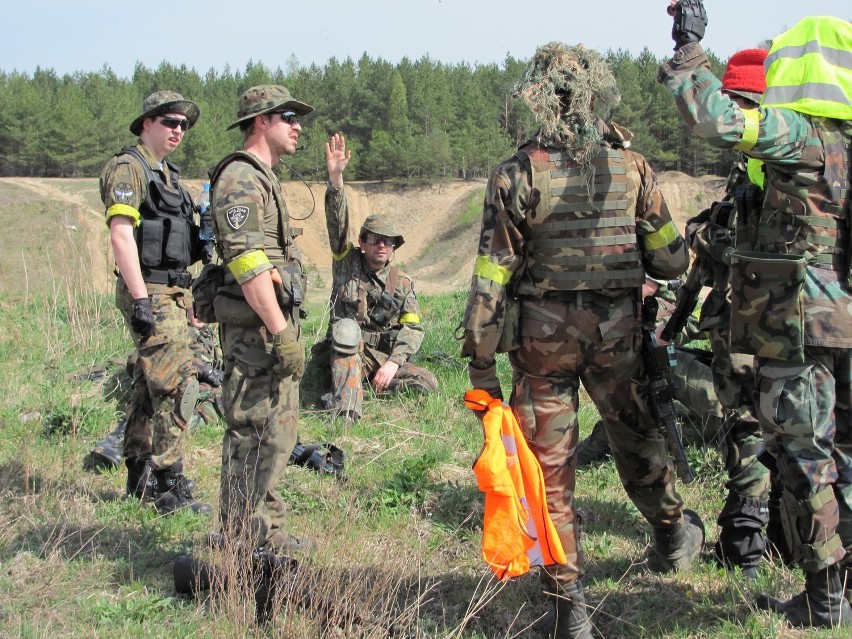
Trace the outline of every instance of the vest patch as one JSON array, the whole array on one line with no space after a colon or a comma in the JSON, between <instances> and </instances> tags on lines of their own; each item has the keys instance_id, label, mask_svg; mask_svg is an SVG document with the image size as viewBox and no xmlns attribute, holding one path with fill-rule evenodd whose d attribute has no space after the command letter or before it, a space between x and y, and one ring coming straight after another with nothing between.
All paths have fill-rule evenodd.
<instances>
[{"instance_id":1,"label":"vest patch","mask_svg":"<svg viewBox=\"0 0 852 639\"><path fill-rule=\"evenodd\" d=\"M130 201L134 194L132 186L126 182L122 182L113 187L113 198L116 203L126 204Z\"/></svg>"},{"instance_id":2,"label":"vest patch","mask_svg":"<svg viewBox=\"0 0 852 639\"><path fill-rule=\"evenodd\" d=\"M235 206L228 209L225 214L226 219L229 225L235 230L237 230L243 226L248 219L249 215L249 209L244 206Z\"/></svg>"}]
</instances>

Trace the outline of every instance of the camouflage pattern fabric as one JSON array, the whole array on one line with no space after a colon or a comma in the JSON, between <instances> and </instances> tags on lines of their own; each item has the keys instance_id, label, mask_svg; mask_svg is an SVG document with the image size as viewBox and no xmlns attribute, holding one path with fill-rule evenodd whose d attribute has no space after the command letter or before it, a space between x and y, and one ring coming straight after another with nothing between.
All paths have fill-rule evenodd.
<instances>
[{"instance_id":1,"label":"camouflage pattern fabric","mask_svg":"<svg viewBox=\"0 0 852 639\"><path fill-rule=\"evenodd\" d=\"M547 567L542 579L554 586L571 583L583 574L580 544L580 527L574 507L576 449L578 432L579 388L581 381L605 423L614 461L627 494L645 518L654 526L668 526L680 521L683 501L675 489L675 477L662 434L639 395L639 385L643 377L641 357L635 349L635 331L639 325L634 298L630 295L617 299L585 291L579 300L566 301L524 300L521 305L521 347L508 355L513 369L512 406L531 449L541 465L546 487L548 508L568 559L568 564Z\"/></svg>"},{"instance_id":2,"label":"camouflage pattern fabric","mask_svg":"<svg viewBox=\"0 0 852 639\"><path fill-rule=\"evenodd\" d=\"M325 198L327 230L334 259L332 269L331 323L344 317L358 322L363 336L359 355L355 357L330 349L332 377L332 409L339 413L349 412L360 417L362 413L363 390L360 386L362 382L369 382L381 366L390 360L400 366L388 391L436 392L438 388L437 377L428 369L411 364L410 359L418 352L424 338L424 330L420 320L420 309L411 277L399 270L395 290L386 292L392 295L394 307L382 300L392 267L390 263L378 271L372 270L362 256L358 246L349 241L350 219L347 199L344 190L329 185ZM363 302L364 308L359 311L359 306Z\"/></svg>"},{"instance_id":3,"label":"camouflage pattern fabric","mask_svg":"<svg viewBox=\"0 0 852 639\"><path fill-rule=\"evenodd\" d=\"M638 391L643 377L640 344L639 294L644 275L630 288L603 288L606 276L620 277L603 271L598 290L563 290L573 284L564 272L552 278L538 277L526 270L528 257L543 249L552 265L567 264L590 242L581 230L583 218L595 219L594 201L617 200L627 205L618 215L635 218L635 238L629 239L641 254L641 264L653 278L675 279L687 269L688 257L685 243L673 223L652 171L642 156L624 148L629 132L597 122L608 161L595 176L605 184L604 169L616 171L625 186L622 193L595 193L575 214L561 206L555 197L549 209L534 188L529 152L509 159L494 169L487 184L479 248L464 319L462 355L481 365L469 371L492 369L500 344L511 343L503 335L509 299L516 297L520 306L516 349L508 352L513 371L512 406L531 449L543 467L548 507L569 560L567 564L547 567L541 575L548 588L570 585L583 573L579 525L574 503L577 432L578 388L582 382L605 421L619 475L630 499L654 528L667 529L682 521L683 501L675 489L675 476L663 437ZM562 230L544 242L532 242L532 227L549 218L554 225L567 219L566 228L576 229L574 237ZM552 168L556 175L571 174L580 167L566 158L565 165ZM473 386L489 390L491 382L470 372ZM591 263L596 253L582 256Z\"/></svg>"},{"instance_id":4,"label":"camouflage pattern fabric","mask_svg":"<svg viewBox=\"0 0 852 639\"><path fill-rule=\"evenodd\" d=\"M283 378L276 373L278 360L272 349L272 337L264 327L233 327L222 324L220 331L222 348L225 354L225 379L222 396L227 426L223 441L220 499L221 523L226 534L248 541L255 546L262 546L278 531L283 529L286 516L284 504L277 490L297 438L299 392L298 385L290 376Z\"/></svg>"},{"instance_id":5,"label":"camouflage pattern fabric","mask_svg":"<svg viewBox=\"0 0 852 639\"><path fill-rule=\"evenodd\" d=\"M849 259L845 239L849 233L848 149L852 135L847 123L809 116L790 109L761 106L756 114L747 114L720 91L721 83L711 74L709 62L700 44L690 43L679 49L671 60L660 67L658 77L674 94L680 114L693 131L719 148L739 148L749 157L763 160L767 172L766 197L759 217L754 250L779 256L803 256L807 259L801 296L804 351L802 364L765 357L756 359L757 413L768 450L776 459L780 481L800 506L795 534L802 542L797 559L805 571L818 572L843 559L852 547L852 438L850 358L852 343L852 300L846 282ZM767 317L767 330L784 318ZM776 331L775 338L782 342L786 336ZM781 343L775 352L783 353L787 346Z\"/></svg>"},{"instance_id":6,"label":"camouflage pattern fabric","mask_svg":"<svg viewBox=\"0 0 852 639\"><path fill-rule=\"evenodd\" d=\"M238 157L225 166L211 186L211 206L216 243L226 264L238 263L250 254L260 258L246 261L257 265L236 274L226 267L225 285L216 298L216 304L225 292L245 308L246 323L236 314L230 316L236 323L220 322L220 342L224 357L224 380L222 388L222 403L227 426L223 439L220 497L220 517L225 535L261 547L283 528L285 517L284 504L276 490L296 440L298 420L299 388L291 375L285 378L278 374L278 359L272 348L272 337L243 297L240 285L261 273L289 263L297 252L290 233L286 208L278 180L271 171L261 169ZM286 320L299 334L298 313L288 306L282 309Z\"/></svg>"},{"instance_id":7,"label":"camouflage pattern fabric","mask_svg":"<svg viewBox=\"0 0 852 639\"><path fill-rule=\"evenodd\" d=\"M127 458L141 458L150 455L154 469L166 469L183 458L188 430L187 424L180 411L182 393L189 383L196 381L191 347L193 339L188 328L186 309L192 304L189 290L151 284L147 285L156 322L153 333L143 342L130 328L133 300L123 280L119 276L116 287L116 305L122 313L137 346L137 362L133 369L131 400L127 407L128 422L125 434L123 455Z\"/></svg>"}]
</instances>

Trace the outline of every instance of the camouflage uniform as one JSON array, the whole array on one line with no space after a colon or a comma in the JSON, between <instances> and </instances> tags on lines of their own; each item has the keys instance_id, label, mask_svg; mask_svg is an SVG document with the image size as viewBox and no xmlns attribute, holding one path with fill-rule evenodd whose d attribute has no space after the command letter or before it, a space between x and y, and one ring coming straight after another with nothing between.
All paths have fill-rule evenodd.
<instances>
[{"instance_id":1,"label":"camouflage uniform","mask_svg":"<svg viewBox=\"0 0 852 639\"><path fill-rule=\"evenodd\" d=\"M395 362L399 367L387 391L436 392L439 385L433 372L409 362L421 347L424 335L413 282L409 276L390 263L378 271L372 269L361 254L359 247L348 240L350 227L348 204L344 189L329 185L325 198L326 219L330 245L334 258L332 268L331 325L325 347L315 350L329 353L332 385L330 408L357 420L362 415L363 383L370 381L380 367L388 361ZM342 319L354 320L360 330L360 339L357 344L339 346L334 343L332 332L335 324ZM385 290L393 284L392 300L384 296Z\"/></svg>"},{"instance_id":2,"label":"camouflage uniform","mask_svg":"<svg viewBox=\"0 0 852 639\"><path fill-rule=\"evenodd\" d=\"M131 405L142 418L131 420L125 433L124 455L129 461L149 458L154 470L165 469L179 463L184 456L187 434L187 421L194 407L197 388L191 345L193 340L188 327L186 310L191 307L190 276L186 268L189 264L149 268L142 257L143 273L155 320L154 332L142 342L139 334L130 329L138 352L138 359L133 371L133 387ZM125 150L107 163L100 177L100 194L107 211L108 220L114 215L123 215L144 210L150 194L146 172L139 158ZM168 162L158 163L142 143L133 148L148 164L160 186L182 199L184 215L192 213L192 203L190 197L179 183L177 169ZM130 326L134 300L120 274L116 283L116 304ZM143 246L139 255L146 254Z\"/></svg>"},{"instance_id":3,"label":"camouflage uniform","mask_svg":"<svg viewBox=\"0 0 852 639\"><path fill-rule=\"evenodd\" d=\"M728 495L717 521L721 529L715 552L721 561L746 568L758 566L767 547L764 531L769 521L768 503L770 487L770 471L757 458L765 449L754 405L755 390L753 356L731 352L729 346L730 310L730 270L722 258L724 251L735 245L746 248L751 246L750 224L754 224L757 211L763 199L763 190L750 183L746 170L746 162L744 157L732 167L724 200L688 224L691 243L706 269L705 281L712 284L712 289L702 304L699 328L709 331L713 354L712 379L719 400L730 416L723 432L723 457L729 478L726 484Z\"/></svg>"},{"instance_id":4,"label":"camouflage uniform","mask_svg":"<svg viewBox=\"0 0 852 639\"><path fill-rule=\"evenodd\" d=\"M470 374L473 385L502 397L494 372L494 353L508 352L513 371L511 404L531 448L542 467L549 509L568 559L567 564L547 567L541 575L547 588L568 588L582 575L579 529L574 503L578 394L581 381L605 422L619 474L629 497L659 534L658 542L682 523L683 501L675 489L674 469L666 453L666 443L640 394L643 366L640 353L640 288L647 272L660 279L676 278L688 265L686 245L672 221L654 175L643 156L627 149L630 132L597 119L593 123L598 139L589 156L592 179L557 136L547 138L540 134L492 172L487 185L479 247L465 316L462 355L471 358ZM568 55L590 55L583 47L574 47Z\"/></svg>"},{"instance_id":5,"label":"camouflage uniform","mask_svg":"<svg viewBox=\"0 0 852 639\"><path fill-rule=\"evenodd\" d=\"M754 345L757 391L756 408L768 450L774 455L785 491L795 499L796 525L791 527L802 543L797 557L806 575L806 592L785 604L784 612L790 619L808 609L823 615L819 625L838 623L836 617L820 607L840 608L834 594L838 578L833 566L847 557L852 549L852 423L849 406L852 401L852 302L848 280L849 152L851 133L848 122L813 116L788 108L763 106L749 114L720 91L720 82L711 73L708 58L698 41L681 45L671 60L660 67L659 78L674 94L680 114L695 133L719 148L738 148L751 158L763 160L766 168L766 196L757 222L753 249L762 253L732 260L732 295L750 296L765 307L765 313L752 315L758 323L735 311L731 320L731 345L740 349L749 334ZM772 271L755 271L757 257L772 265ZM772 84L768 73L765 103L771 103ZM753 285L737 283L757 282L761 296L754 297ZM794 259L803 255L804 268ZM782 282L772 278L783 271ZM830 19L806 18L800 22ZM773 306L788 301L788 307Z\"/></svg>"},{"instance_id":6,"label":"camouflage uniform","mask_svg":"<svg viewBox=\"0 0 852 639\"><path fill-rule=\"evenodd\" d=\"M298 382L290 375L281 375L278 358L273 349L273 336L245 299L240 285L267 270L277 273L279 304L287 322L299 333L299 313L304 287L300 255L288 222L288 213L278 178L257 158L244 151L226 157L212 173L211 206L216 244L226 265L238 264L251 267L247 269L224 268L224 282L214 301L224 359L224 376L222 400L227 425L223 441L220 506L223 529L261 547L283 529L286 508L276 490L296 441L299 397Z\"/></svg>"}]
</instances>

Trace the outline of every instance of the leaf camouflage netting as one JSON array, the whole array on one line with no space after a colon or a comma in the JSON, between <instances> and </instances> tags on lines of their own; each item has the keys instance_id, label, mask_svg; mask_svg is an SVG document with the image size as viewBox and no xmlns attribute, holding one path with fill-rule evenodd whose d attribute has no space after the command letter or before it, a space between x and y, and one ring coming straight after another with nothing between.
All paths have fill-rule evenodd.
<instances>
[{"instance_id":1,"label":"leaf camouflage netting","mask_svg":"<svg viewBox=\"0 0 852 639\"><path fill-rule=\"evenodd\" d=\"M557 142L557 146L566 148L570 154L581 166L588 181L593 177L592 158L596 152L602 136L597 124L598 117L605 118L609 110L620 101L620 95L613 75L600 54L581 45L569 46L559 42L550 42L537 50L523 77L514 87L514 97L522 97L540 124L539 138L544 142L549 141Z\"/></svg>"}]
</instances>

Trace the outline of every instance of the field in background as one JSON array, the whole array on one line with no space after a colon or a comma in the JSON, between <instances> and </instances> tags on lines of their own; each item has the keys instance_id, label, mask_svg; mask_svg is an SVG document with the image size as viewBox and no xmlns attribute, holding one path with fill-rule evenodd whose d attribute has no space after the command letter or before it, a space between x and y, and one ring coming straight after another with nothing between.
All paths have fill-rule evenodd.
<instances>
[{"instance_id":1,"label":"field in background","mask_svg":"<svg viewBox=\"0 0 852 639\"><path fill-rule=\"evenodd\" d=\"M432 221L433 234L418 227L406 265L420 282L424 321L429 331L420 362L439 375L441 392L429 398L367 399L364 420L348 429L312 406L317 391L311 379L303 380L302 442L331 442L346 451L346 483L297 467L288 467L281 489L294 531L317 541L317 550L296 574L294 592L311 592L311 603L295 595L281 600L282 611L266 626L254 625L254 600L244 591L219 592L200 602L175 595L171 572L172 560L181 553L205 554L204 539L217 521L181 514L166 518L123 498L124 473L94 475L82 469L84 455L122 416L128 383L120 364L131 346L101 274L111 269L92 181L39 180L27 185L0 181L0 533L0 637L50 638L116 637L394 637L487 639L538 636L529 628L546 610L534 574L504 585L494 581L479 556L482 503L471 468L481 445L481 425L460 401L467 384L465 369L453 361L458 347L452 336L463 309L471 242L475 248L477 222L465 214L472 197L481 198L482 184L434 187L442 205L429 205L422 189L409 199L389 186L363 185L364 207L380 203ZM633 639L657 637L740 639L830 637L832 633L789 629L774 616L752 609L753 594L759 590L791 596L801 587L801 573L771 563L753 586L704 562L685 575L655 575L646 564L652 532L626 498L611 463L578 473L578 503L583 515L587 575L584 580L596 627L604 637ZM716 451L689 449L699 480L680 489L688 505L703 516L711 544L716 538L715 516L723 500L723 472ZM216 507L222 424L200 427L193 435L185 464L201 498ZM428 266L447 261L463 284L429 292ZM308 347L325 331L322 295L314 291L305 333ZM109 374L96 380L74 379L80 371L110 362ZM684 198L683 209L702 206L696 193L713 193L702 181ZM584 435L598 418L588 405L580 414ZM323 257L309 255L321 285ZM507 390L510 370L501 358L500 375Z\"/></svg>"}]
</instances>

